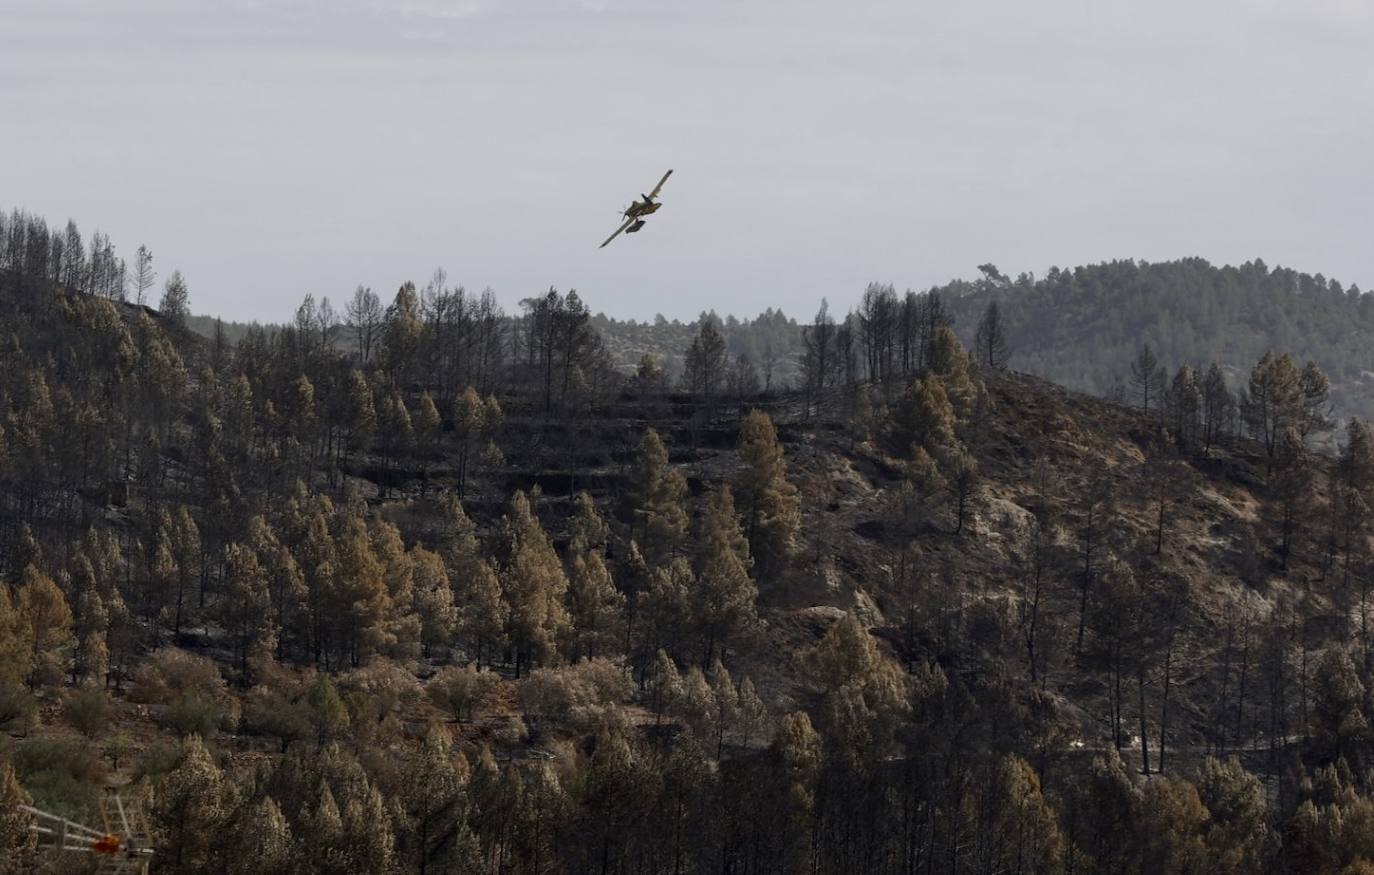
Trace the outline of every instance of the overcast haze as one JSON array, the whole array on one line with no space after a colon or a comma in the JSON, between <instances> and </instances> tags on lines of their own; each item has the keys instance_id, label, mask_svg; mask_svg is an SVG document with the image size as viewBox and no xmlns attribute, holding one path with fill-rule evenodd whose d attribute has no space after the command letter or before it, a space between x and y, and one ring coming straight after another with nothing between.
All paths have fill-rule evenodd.
<instances>
[{"instance_id":1,"label":"overcast haze","mask_svg":"<svg viewBox=\"0 0 1374 875\"><path fill-rule=\"evenodd\" d=\"M189 279L193 310L238 319L285 320L306 291L341 302L361 282L388 299L406 278L422 284L437 265L471 290L491 285L506 306L550 287L577 288L593 308L619 317L693 317L703 308L749 316L770 305L804 317L823 295L844 309L871 279L917 289L965 275L989 259L1009 274L1129 256L1156 261L1195 254L1222 263L1258 258L1368 286L1374 283L1369 155L1374 154L1374 3L1350 2L1049 2L915 3L488 0L99 0L0 0L0 203L110 234L124 257L146 242L163 277L179 266ZM663 209L638 233L598 250L625 204L673 166Z\"/></svg>"}]
</instances>

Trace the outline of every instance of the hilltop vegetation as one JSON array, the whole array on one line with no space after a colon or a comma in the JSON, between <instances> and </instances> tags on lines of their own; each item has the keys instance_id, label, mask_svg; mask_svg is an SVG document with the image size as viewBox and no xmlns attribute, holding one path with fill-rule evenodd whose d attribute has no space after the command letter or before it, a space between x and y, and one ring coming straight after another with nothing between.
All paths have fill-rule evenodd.
<instances>
[{"instance_id":1,"label":"hilltop vegetation","mask_svg":"<svg viewBox=\"0 0 1374 875\"><path fill-rule=\"evenodd\" d=\"M1167 262L1119 261L1070 269L1053 268L1040 279L1025 273L1012 280L991 267L977 282L958 281L933 290L943 298L963 338L971 343L977 321L990 302L997 302L1003 319L1012 366L1069 387L1104 396L1129 380L1130 366L1142 345L1149 344L1170 370L1186 364L1198 368L1217 361L1236 387L1242 384L1252 364L1268 351L1284 351L1301 360L1314 360L1331 379L1331 401L1341 416L1370 417L1374 412L1374 300L1355 286L1281 267L1271 268L1257 260L1237 266L1215 266L1198 257Z\"/></svg>"},{"instance_id":2,"label":"hilltop vegetation","mask_svg":"<svg viewBox=\"0 0 1374 875\"><path fill-rule=\"evenodd\" d=\"M1006 369L1016 339L982 314L966 349L938 295L889 308L881 287L859 302L852 320L821 313L797 334L793 388L766 390L757 363L709 318L677 339L678 375L631 341L608 340L579 296L551 291L507 316L491 296L404 283L389 303L356 296L338 318L310 299L290 325L204 340L186 327L190 284L174 276L157 311L122 302L118 282L99 283L90 249L24 215L0 226L0 300L9 315L0 380L0 843L9 860L32 858L15 800L89 819L103 784L143 800L163 872L938 872L1357 872L1374 861L1369 538L1374 487L1374 437L1358 420L1342 428L1337 459L1310 450L1331 429L1322 371L1276 353L1246 364L1243 394L1135 351L1130 404L1106 403Z\"/></svg>"}]
</instances>

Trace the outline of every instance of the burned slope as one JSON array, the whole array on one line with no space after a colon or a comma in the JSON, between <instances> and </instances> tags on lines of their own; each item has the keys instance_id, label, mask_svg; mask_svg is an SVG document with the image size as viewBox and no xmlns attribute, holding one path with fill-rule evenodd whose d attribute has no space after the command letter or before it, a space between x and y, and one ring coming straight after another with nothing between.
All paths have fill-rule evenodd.
<instances>
[{"instance_id":1,"label":"burned slope","mask_svg":"<svg viewBox=\"0 0 1374 875\"><path fill-rule=\"evenodd\" d=\"M951 489L919 496L917 507L892 505L903 479L903 462L884 451L878 438L852 444L838 424L808 423L786 442L791 473L805 493L797 573L785 592L765 592L768 647L760 649L780 700L805 700L805 664L792 657L814 643L843 611L855 613L885 644L891 658L909 668L933 662L974 689L1001 688L1016 701L1049 695L1066 745L1140 750L1142 732L1148 747L1176 746L1189 752L1283 747L1300 722L1318 652L1344 628L1330 569L1330 535L1322 489L1312 489L1285 561L1277 507L1282 504L1261 446L1229 435L1208 448L1178 448L1156 419L1018 373L986 374L987 406L960 431L979 463L980 478L962 532L957 533ZM1311 481L1324 485L1332 465L1314 457ZM1304 633L1291 634L1301 615Z\"/></svg>"}]
</instances>

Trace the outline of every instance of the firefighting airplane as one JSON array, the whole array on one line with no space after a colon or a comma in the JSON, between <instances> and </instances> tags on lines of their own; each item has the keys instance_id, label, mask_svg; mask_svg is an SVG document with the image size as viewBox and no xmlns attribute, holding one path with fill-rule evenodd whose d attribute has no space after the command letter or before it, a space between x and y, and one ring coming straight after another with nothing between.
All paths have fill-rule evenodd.
<instances>
[{"instance_id":1,"label":"firefighting airplane","mask_svg":"<svg viewBox=\"0 0 1374 875\"><path fill-rule=\"evenodd\" d=\"M646 195L641 194L641 200L635 201L623 211L622 215L625 221L601 246L602 249L622 233L634 233L640 230L645 223L644 217L656 212L663 204L654 200L673 171L669 169L650 193Z\"/></svg>"}]
</instances>

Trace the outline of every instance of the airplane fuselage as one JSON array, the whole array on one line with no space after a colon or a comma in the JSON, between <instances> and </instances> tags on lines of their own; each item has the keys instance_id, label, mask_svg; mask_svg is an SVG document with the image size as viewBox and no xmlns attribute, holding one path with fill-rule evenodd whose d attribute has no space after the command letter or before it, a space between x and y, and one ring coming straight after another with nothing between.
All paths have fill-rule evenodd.
<instances>
[{"instance_id":1,"label":"airplane fuselage","mask_svg":"<svg viewBox=\"0 0 1374 875\"><path fill-rule=\"evenodd\" d=\"M654 213L661 207L661 203L650 201L636 201L626 210L624 214L626 218L636 218Z\"/></svg>"}]
</instances>

